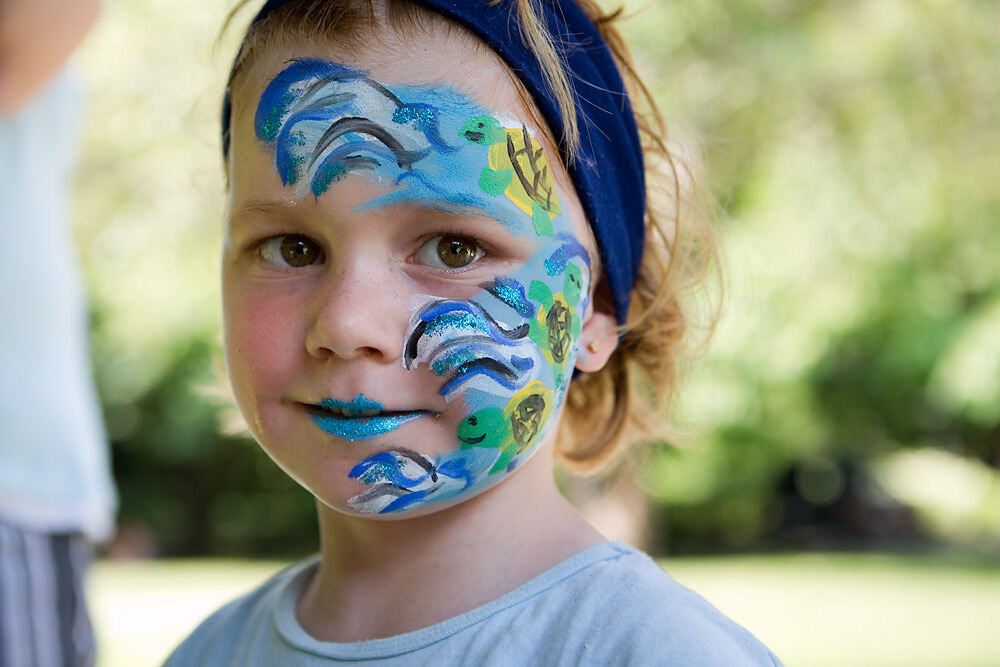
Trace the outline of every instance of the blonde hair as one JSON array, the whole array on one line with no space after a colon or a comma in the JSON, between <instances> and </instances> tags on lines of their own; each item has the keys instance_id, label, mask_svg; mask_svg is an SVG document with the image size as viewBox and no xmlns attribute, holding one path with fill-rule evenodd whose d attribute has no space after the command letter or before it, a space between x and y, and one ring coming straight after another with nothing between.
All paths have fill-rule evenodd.
<instances>
[{"instance_id":1,"label":"blonde hair","mask_svg":"<svg viewBox=\"0 0 1000 667\"><path fill-rule=\"evenodd\" d=\"M681 298L695 287L704 284L709 273L718 267L713 229L697 196L692 168L668 147L666 124L648 87L642 82L616 24L623 11L605 12L595 0L574 0L592 20L611 49L630 94L643 147L647 176L646 243L626 323L620 328L621 342L602 370L577 376L570 384L555 456L575 474L589 474L602 468L632 435L663 433L666 423L665 408L677 390L682 363L694 351L688 339L691 318L690 305ZM408 0L299 0L279 7L247 32L227 85L231 88L262 52L291 40L332 39L347 47L358 45L388 26L402 35L440 25L472 39L471 44L486 46L468 30L432 10ZM525 46L537 56L563 119L563 135L552 138L571 159L580 143L575 104L568 69L540 13L539 0L512 0ZM548 128L523 85L511 71L507 73L539 128ZM224 30L251 0L240 0L228 14ZM609 296L598 290L594 303L603 310L611 311ZM709 333L716 317L713 311L704 330Z\"/></svg>"}]
</instances>

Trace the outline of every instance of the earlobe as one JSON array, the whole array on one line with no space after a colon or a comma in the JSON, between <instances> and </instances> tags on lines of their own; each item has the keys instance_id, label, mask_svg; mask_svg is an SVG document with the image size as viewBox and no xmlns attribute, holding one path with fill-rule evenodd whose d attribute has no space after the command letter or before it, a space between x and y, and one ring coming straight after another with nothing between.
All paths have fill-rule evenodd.
<instances>
[{"instance_id":1,"label":"earlobe","mask_svg":"<svg viewBox=\"0 0 1000 667\"><path fill-rule=\"evenodd\" d=\"M617 347L619 339L616 320L613 315L595 310L583 326L578 341L578 352L575 367L582 372L595 372L604 367L610 357Z\"/></svg>"}]
</instances>

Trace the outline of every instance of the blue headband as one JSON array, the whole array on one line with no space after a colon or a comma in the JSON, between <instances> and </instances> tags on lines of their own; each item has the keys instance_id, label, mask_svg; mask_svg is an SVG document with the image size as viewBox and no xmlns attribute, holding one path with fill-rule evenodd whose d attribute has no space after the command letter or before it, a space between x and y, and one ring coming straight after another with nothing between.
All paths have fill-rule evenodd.
<instances>
[{"instance_id":1,"label":"blue headband","mask_svg":"<svg viewBox=\"0 0 1000 667\"><path fill-rule=\"evenodd\" d=\"M625 322L642 255L645 235L644 215L646 198L642 152L632 108L619 71L610 51L595 25L573 0L544 0L541 4L544 21L568 65L581 141L578 153L573 157L562 148L563 157L596 239L618 322ZM494 3L487 0L411 0L417 4L425 5L454 20L484 40L511 68L528 90L556 138L563 137L564 128L560 109L544 79L542 67L533 53L524 46L509 0ZM228 154L231 101L227 90L222 113L223 154ZM268 0L252 21L252 26L290 0Z\"/></svg>"}]
</instances>

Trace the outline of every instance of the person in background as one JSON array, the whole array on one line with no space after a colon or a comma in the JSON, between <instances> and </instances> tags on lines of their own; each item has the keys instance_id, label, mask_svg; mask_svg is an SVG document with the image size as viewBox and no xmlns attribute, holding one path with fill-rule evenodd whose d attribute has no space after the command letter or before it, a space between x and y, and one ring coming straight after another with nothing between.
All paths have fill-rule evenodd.
<instances>
[{"instance_id":1,"label":"person in background","mask_svg":"<svg viewBox=\"0 0 1000 667\"><path fill-rule=\"evenodd\" d=\"M6 246L0 266L0 667L90 665L95 661L95 642L83 595L83 576L96 541L106 539L111 532L116 501L107 446L91 371L87 343L87 310L73 248L67 205L76 148L80 100L64 64L96 21L100 0L0 0L0 226Z\"/></svg>"}]
</instances>

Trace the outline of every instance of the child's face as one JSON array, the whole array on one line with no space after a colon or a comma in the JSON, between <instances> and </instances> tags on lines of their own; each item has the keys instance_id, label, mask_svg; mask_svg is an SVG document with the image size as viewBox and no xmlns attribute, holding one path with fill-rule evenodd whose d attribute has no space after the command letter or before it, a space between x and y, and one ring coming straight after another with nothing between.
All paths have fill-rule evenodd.
<instances>
[{"instance_id":1,"label":"child's face","mask_svg":"<svg viewBox=\"0 0 1000 667\"><path fill-rule=\"evenodd\" d=\"M546 159L538 133L495 60L464 47L435 44L435 48L364 57L340 57L330 48L278 53L259 62L234 93L234 124L229 162L231 186L223 265L226 359L238 403L259 443L284 470L330 507L353 514L414 515L446 507L481 492L512 473L554 433L557 416L573 370L581 327L589 311L593 242L576 198L552 178L556 158Z\"/></svg>"}]
</instances>

